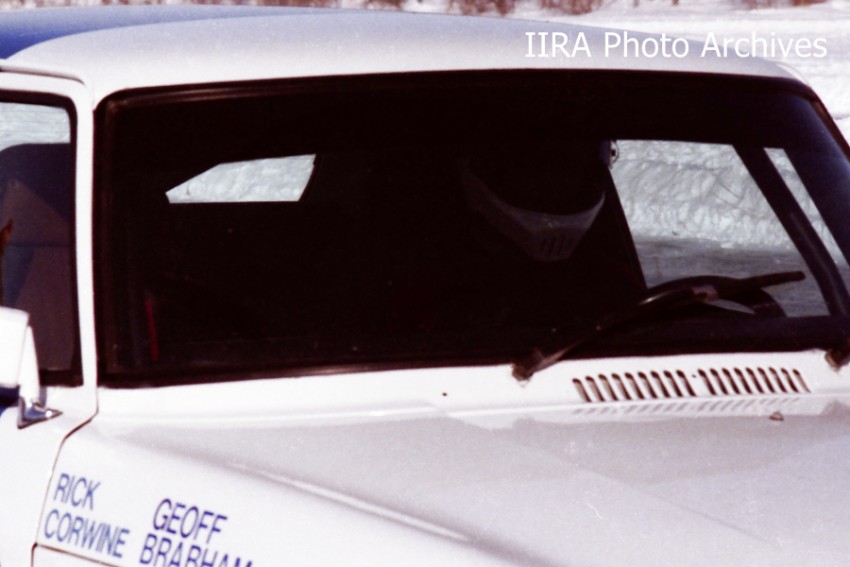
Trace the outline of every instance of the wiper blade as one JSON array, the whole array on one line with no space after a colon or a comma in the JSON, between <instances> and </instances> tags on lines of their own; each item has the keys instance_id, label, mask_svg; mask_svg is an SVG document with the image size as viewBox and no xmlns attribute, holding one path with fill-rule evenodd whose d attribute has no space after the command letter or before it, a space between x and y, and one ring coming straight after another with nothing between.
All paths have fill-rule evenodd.
<instances>
[{"instance_id":1,"label":"wiper blade","mask_svg":"<svg viewBox=\"0 0 850 567\"><path fill-rule=\"evenodd\" d=\"M649 289L642 298L627 308L607 315L585 330L559 338L563 334L556 329L552 336L556 346L550 349L535 348L532 353L513 363L513 376L519 380L529 380L533 374L554 364L570 352L611 329L637 319L701 303L707 303L722 299L733 301L751 309L756 315L769 316L784 316L784 311L763 288L805 279L805 274L799 271L767 273L746 278L735 278L712 275L690 277L671 281Z\"/></svg>"}]
</instances>

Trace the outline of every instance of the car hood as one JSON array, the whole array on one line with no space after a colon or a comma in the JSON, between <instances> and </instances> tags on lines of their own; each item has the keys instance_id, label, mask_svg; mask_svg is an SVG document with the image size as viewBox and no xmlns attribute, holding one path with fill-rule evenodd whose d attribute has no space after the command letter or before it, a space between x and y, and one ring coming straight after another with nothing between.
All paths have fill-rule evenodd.
<instances>
[{"instance_id":1,"label":"car hood","mask_svg":"<svg viewBox=\"0 0 850 567\"><path fill-rule=\"evenodd\" d=\"M167 498L229 511L228 543L258 564L277 564L281 549L275 535L285 531L312 563L339 562L376 564L390 554L385 548L334 555L328 539L318 551L311 530L350 515L358 529L378 535L376 546L398 541L429 559L486 564L561 565L754 565L842 564L850 554L850 493L840 487L850 479L846 455L850 454L850 408L841 396L810 396L804 408L798 396L786 396L764 411L738 412L745 400L727 399L721 405L645 404L632 412L567 408L447 410L431 407L404 407L314 418L175 420L154 424L104 417L71 438L57 470L87 473L113 492L107 499L125 503L103 513L132 526L128 547L147 533L157 535L157 504ZM101 467L103 446L119 457ZM389 525L402 528L406 535L384 533ZM347 530L345 522L331 531L339 536ZM455 550L443 557L432 551L438 548ZM138 516L127 516L131 502Z\"/></svg>"},{"instance_id":2,"label":"car hood","mask_svg":"<svg viewBox=\"0 0 850 567\"><path fill-rule=\"evenodd\" d=\"M521 418L509 429L484 429L448 417L292 430L275 428L217 431L202 455L211 463L225 463L233 469L278 483L328 496L338 495L449 531L478 546L494 550L524 564L620 564L651 563L704 564L759 563L767 557L786 563L850 556L846 531L850 526L850 498L823 488L848 479L845 455L850 454L850 439L838 432L847 430L849 411L841 405L828 416L773 421L768 418L662 419L648 423L544 423Z\"/></svg>"}]
</instances>

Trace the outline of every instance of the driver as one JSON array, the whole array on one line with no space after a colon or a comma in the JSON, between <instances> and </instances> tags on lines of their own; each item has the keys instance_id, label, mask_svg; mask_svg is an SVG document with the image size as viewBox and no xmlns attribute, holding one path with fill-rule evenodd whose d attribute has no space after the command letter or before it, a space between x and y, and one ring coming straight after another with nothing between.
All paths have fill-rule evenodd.
<instances>
[{"instance_id":1,"label":"driver","mask_svg":"<svg viewBox=\"0 0 850 567\"><path fill-rule=\"evenodd\" d=\"M605 181L610 160L610 142L596 142L532 144L522 146L501 146L478 151L461 165L463 189L469 207L486 220L487 224L512 243L527 257L539 262L558 262L570 257L595 220L604 202Z\"/></svg>"}]
</instances>

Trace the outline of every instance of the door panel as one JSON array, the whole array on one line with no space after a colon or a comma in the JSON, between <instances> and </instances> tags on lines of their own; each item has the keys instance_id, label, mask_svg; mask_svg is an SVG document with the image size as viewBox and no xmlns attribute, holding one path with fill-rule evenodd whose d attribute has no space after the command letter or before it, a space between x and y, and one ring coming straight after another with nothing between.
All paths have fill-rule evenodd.
<instances>
[{"instance_id":1,"label":"door panel","mask_svg":"<svg viewBox=\"0 0 850 567\"><path fill-rule=\"evenodd\" d=\"M96 562L86 559L40 546L37 546L34 550L34 562L38 565L48 565L52 567L87 567L97 565L106 565L101 562Z\"/></svg>"},{"instance_id":2,"label":"door panel","mask_svg":"<svg viewBox=\"0 0 850 567\"><path fill-rule=\"evenodd\" d=\"M12 225L0 265L5 304L29 311L41 371L31 367L22 369L23 376L4 377L4 382L24 384L19 393L30 392L43 404L62 413L57 417L21 428L15 396L3 396L0 410L0 500L4 504L0 512L0 565L30 566L46 494L62 444L69 434L87 422L96 413L94 338L91 275L91 183L92 135L91 100L81 84L73 81L4 70L0 75L0 227ZM53 154L57 149L63 155L61 167ZM58 180L49 177L63 169Z\"/></svg>"}]
</instances>

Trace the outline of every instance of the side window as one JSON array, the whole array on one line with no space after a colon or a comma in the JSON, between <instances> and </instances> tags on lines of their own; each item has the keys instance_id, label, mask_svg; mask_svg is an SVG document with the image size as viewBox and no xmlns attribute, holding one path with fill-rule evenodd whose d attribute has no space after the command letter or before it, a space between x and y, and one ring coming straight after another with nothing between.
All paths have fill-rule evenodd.
<instances>
[{"instance_id":1,"label":"side window","mask_svg":"<svg viewBox=\"0 0 850 567\"><path fill-rule=\"evenodd\" d=\"M734 148L721 144L626 140L618 142L619 156L611 170L628 219L648 286L679 278L701 275L747 277L770 272L803 271L807 276L802 285L773 287L770 291L789 316L821 315L827 313L826 304L808 267Z\"/></svg>"},{"instance_id":2,"label":"side window","mask_svg":"<svg viewBox=\"0 0 850 567\"><path fill-rule=\"evenodd\" d=\"M0 232L0 303L5 306L27 311L34 331L37 353L42 373L67 372L73 368L76 337L73 295L72 244L72 214L73 166L70 119L68 112L64 108L35 104L0 102Z\"/></svg>"}]
</instances>

